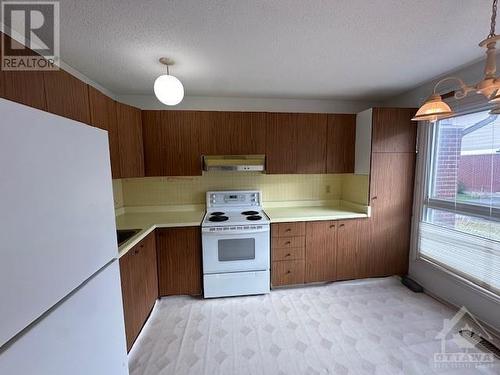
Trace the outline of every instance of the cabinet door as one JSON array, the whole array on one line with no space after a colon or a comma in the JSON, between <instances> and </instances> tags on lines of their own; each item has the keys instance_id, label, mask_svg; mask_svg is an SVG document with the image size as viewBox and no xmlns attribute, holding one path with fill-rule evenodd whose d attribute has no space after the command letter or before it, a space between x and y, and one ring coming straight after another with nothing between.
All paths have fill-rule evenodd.
<instances>
[{"instance_id":1,"label":"cabinet door","mask_svg":"<svg viewBox=\"0 0 500 375\"><path fill-rule=\"evenodd\" d=\"M43 72L39 71L3 71L3 97L10 100L36 108L43 110L47 109L45 97Z\"/></svg>"},{"instance_id":2,"label":"cabinet door","mask_svg":"<svg viewBox=\"0 0 500 375\"><path fill-rule=\"evenodd\" d=\"M346 280L360 278L364 277L364 265L366 261L361 242L359 237L362 236L360 229L361 220L348 220L344 221L338 222L337 235L337 276L336 274L338 280ZM366 218L364 221L368 221Z\"/></svg>"},{"instance_id":3,"label":"cabinet door","mask_svg":"<svg viewBox=\"0 0 500 375\"><path fill-rule=\"evenodd\" d=\"M144 160L143 147L142 128L141 111L137 108L117 102L116 101L117 119L118 137L120 157L120 173L122 178L137 177L144 177Z\"/></svg>"},{"instance_id":4,"label":"cabinet door","mask_svg":"<svg viewBox=\"0 0 500 375\"><path fill-rule=\"evenodd\" d=\"M15 71L1 70L0 68L0 97L36 108L43 110L46 110L46 105L44 85L43 72L39 71ZM12 40L8 35L0 33L0 37L4 39L5 46L6 45L10 44ZM25 49L26 52L32 53L32 51Z\"/></svg>"},{"instance_id":5,"label":"cabinet door","mask_svg":"<svg viewBox=\"0 0 500 375\"><path fill-rule=\"evenodd\" d=\"M377 276L397 274L403 274L407 273L411 222L415 158L415 153L373 153L372 158L371 181L371 199L372 213L370 233L372 248L372 260L371 264L373 276Z\"/></svg>"},{"instance_id":6,"label":"cabinet door","mask_svg":"<svg viewBox=\"0 0 500 375\"><path fill-rule=\"evenodd\" d=\"M295 148L297 136L297 128L291 120L291 114L285 113L268 113L266 125L266 172L270 174L288 174L295 173L297 169L297 156Z\"/></svg>"},{"instance_id":7,"label":"cabinet door","mask_svg":"<svg viewBox=\"0 0 500 375\"><path fill-rule=\"evenodd\" d=\"M88 85L63 70L55 71L43 72L44 78L45 93L47 105L47 111L68 118L85 123L90 124L90 113Z\"/></svg>"},{"instance_id":8,"label":"cabinet door","mask_svg":"<svg viewBox=\"0 0 500 375\"><path fill-rule=\"evenodd\" d=\"M266 154L266 121L267 117L265 113L249 112L239 112L213 111L211 112L206 112L206 118L200 129L202 135L201 136L200 150L202 155L231 155Z\"/></svg>"},{"instance_id":9,"label":"cabinet door","mask_svg":"<svg viewBox=\"0 0 500 375\"><path fill-rule=\"evenodd\" d=\"M156 242L157 248L158 262L159 296L188 294L189 295L201 295L202 268L201 263L201 236L199 227L185 227L179 228L158 229Z\"/></svg>"},{"instance_id":10,"label":"cabinet door","mask_svg":"<svg viewBox=\"0 0 500 375\"><path fill-rule=\"evenodd\" d=\"M319 174L326 173L327 147L327 114L291 114L292 121L297 128L296 134L295 151L297 155L297 162L296 173L313 174Z\"/></svg>"},{"instance_id":11,"label":"cabinet door","mask_svg":"<svg viewBox=\"0 0 500 375\"><path fill-rule=\"evenodd\" d=\"M140 315L139 308L139 301L136 300L136 296L135 289L137 286L134 276L134 270L136 270L135 257L133 256L132 250L131 250L119 259L123 306L126 337L127 347L127 351L129 351L138 334L140 329L138 324Z\"/></svg>"},{"instance_id":12,"label":"cabinet door","mask_svg":"<svg viewBox=\"0 0 500 375\"><path fill-rule=\"evenodd\" d=\"M337 223L333 221L321 221L317 222L307 222L306 224L305 275L305 283L312 282L332 281L336 280L336 263L337 241Z\"/></svg>"},{"instance_id":13,"label":"cabinet door","mask_svg":"<svg viewBox=\"0 0 500 375\"><path fill-rule=\"evenodd\" d=\"M154 232L152 232L143 240L139 243L139 247L141 255L141 267L143 271L140 277L144 278L144 290L140 291L144 298L143 319L143 323L146 321L158 297L158 276L157 265L156 242L156 237Z\"/></svg>"},{"instance_id":14,"label":"cabinet door","mask_svg":"<svg viewBox=\"0 0 500 375\"><path fill-rule=\"evenodd\" d=\"M416 146L416 136L417 122L410 121L417 110L413 108L374 108L372 120L372 152L415 152Z\"/></svg>"},{"instance_id":15,"label":"cabinet door","mask_svg":"<svg viewBox=\"0 0 500 375\"><path fill-rule=\"evenodd\" d=\"M92 87L89 87L90 110L91 116L91 124L96 127L108 131L112 176L114 178L120 178L120 158L118 134L116 106L115 101L105 95L99 91Z\"/></svg>"},{"instance_id":16,"label":"cabinet door","mask_svg":"<svg viewBox=\"0 0 500 375\"><path fill-rule=\"evenodd\" d=\"M277 174L306 173L325 173L326 169L326 148L327 126L327 114L287 113L269 113L266 129L266 142L267 172Z\"/></svg>"},{"instance_id":17,"label":"cabinet door","mask_svg":"<svg viewBox=\"0 0 500 375\"><path fill-rule=\"evenodd\" d=\"M206 118L209 112L191 111L143 111L142 115L144 136L145 170L146 176L188 176L201 175L202 171L201 164L201 159L199 147L200 133L200 128L206 126L207 122ZM218 139L219 143L224 140Z\"/></svg>"},{"instance_id":18,"label":"cabinet door","mask_svg":"<svg viewBox=\"0 0 500 375\"><path fill-rule=\"evenodd\" d=\"M355 152L356 132L356 115L350 114L332 114L328 116L327 156L327 173L354 173Z\"/></svg>"}]
</instances>

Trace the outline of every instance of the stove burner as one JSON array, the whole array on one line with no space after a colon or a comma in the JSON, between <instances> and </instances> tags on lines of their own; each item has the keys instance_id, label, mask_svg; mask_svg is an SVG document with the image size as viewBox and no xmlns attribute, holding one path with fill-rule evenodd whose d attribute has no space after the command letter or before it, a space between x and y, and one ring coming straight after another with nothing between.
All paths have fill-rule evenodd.
<instances>
[{"instance_id":1,"label":"stove burner","mask_svg":"<svg viewBox=\"0 0 500 375\"><path fill-rule=\"evenodd\" d=\"M247 216L247 220L255 221L258 220L262 219L262 216L258 215L250 215L252 216Z\"/></svg>"},{"instance_id":2,"label":"stove burner","mask_svg":"<svg viewBox=\"0 0 500 375\"><path fill-rule=\"evenodd\" d=\"M240 214L244 215L256 215L259 213L256 211L245 211Z\"/></svg>"},{"instance_id":3,"label":"stove burner","mask_svg":"<svg viewBox=\"0 0 500 375\"><path fill-rule=\"evenodd\" d=\"M224 212L213 212L209 215L216 216L221 216L225 214Z\"/></svg>"},{"instance_id":4,"label":"stove burner","mask_svg":"<svg viewBox=\"0 0 500 375\"><path fill-rule=\"evenodd\" d=\"M229 218L226 216L218 215L214 215L216 216L210 216L208 220L212 222L218 222L227 221Z\"/></svg>"}]
</instances>

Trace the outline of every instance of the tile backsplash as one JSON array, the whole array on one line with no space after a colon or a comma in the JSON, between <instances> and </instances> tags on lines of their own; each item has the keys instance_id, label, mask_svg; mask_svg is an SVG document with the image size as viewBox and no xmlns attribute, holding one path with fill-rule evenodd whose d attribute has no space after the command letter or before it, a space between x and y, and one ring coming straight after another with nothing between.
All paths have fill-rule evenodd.
<instances>
[{"instance_id":1,"label":"tile backsplash","mask_svg":"<svg viewBox=\"0 0 500 375\"><path fill-rule=\"evenodd\" d=\"M205 204L205 197L206 191L215 190L231 190L254 189L263 191L263 200L268 202L314 200L334 200L343 199L350 200L356 203L367 204L368 176L356 176L348 174L336 174L272 175L255 173L207 172L202 176L180 177L156 177L125 179L113 183L115 194L115 205L128 206L147 206L191 204ZM347 187L347 199L343 195L343 187ZM364 191L366 194L363 198Z\"/></svg>"}]
</instances>

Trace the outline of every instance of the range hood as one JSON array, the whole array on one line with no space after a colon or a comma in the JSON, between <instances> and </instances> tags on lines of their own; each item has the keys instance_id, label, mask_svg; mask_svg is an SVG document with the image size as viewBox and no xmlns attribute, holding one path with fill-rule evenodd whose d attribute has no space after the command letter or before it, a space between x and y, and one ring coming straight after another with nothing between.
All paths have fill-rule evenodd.
<instances>
[{"instance_id":1,"label":"range hood","mask_svg":"<svg viewBox=\"0 0 500 375\"><path fill-rule=\"evenodd\" d=\"M261 172L265 170L265 155L212 155L203 157L203 165L205 171L227 171L250 172Z\"/></svg>"}]
</instances>

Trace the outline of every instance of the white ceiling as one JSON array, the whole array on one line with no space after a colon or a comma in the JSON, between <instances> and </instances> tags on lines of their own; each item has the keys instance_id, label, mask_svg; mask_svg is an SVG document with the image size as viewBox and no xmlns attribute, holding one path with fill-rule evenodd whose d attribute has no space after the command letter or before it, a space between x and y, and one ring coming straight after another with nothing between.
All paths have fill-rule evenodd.
<instances>
[{"instance_id":1,"label":"white ceiling","mask_svg":"<svg viewBox=\"0 0 500 375\"><path fill-rule=\"evenodd\" d=\"M152 94L153 80L165 70L157 61L160 56L168 56L177 61L171 72L183 81L187 96L230 96L364 100L381 100L409 89L440 74L476 60L484 53L476 44L489 33L491 0L479 0L245 0L61 0L61 53L63 61L116 94Z\"/></svg>"}]
</instances>

